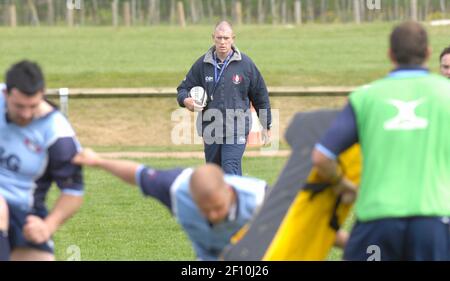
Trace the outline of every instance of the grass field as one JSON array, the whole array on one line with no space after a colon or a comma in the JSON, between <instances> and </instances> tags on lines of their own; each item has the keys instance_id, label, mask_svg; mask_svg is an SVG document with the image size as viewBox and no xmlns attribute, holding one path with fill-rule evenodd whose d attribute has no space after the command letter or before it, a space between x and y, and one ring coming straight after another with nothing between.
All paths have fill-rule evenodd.
<instances>
[{"instance_id":1,"label":"grass field","mask_svg":"<svg viewBox=\"0 0 450 281\"><path fill-rule=\"evenodd\" d=\"M3 54L0 58L0 69L2 73L12 63L20 59L27 58L39 61L43 66L47 74L49 87L126 87L177 86L193 63L211 44L210 35L212 31L210 26L200 26L184 28L162 26L156 27L113 28L108 27L52 28L0 28L1 41L0 46ZM291 85L360 85L384 75L390 68L386 57L387 37L393 24L377 23L375 24L348 25L314 24L299 27L279 26L253 26L237 27L235 31L237 35L236 43L238 47L255 61L270 86ZM450 29L446 27L430 27L429 30L431 43L435 51L431 61L431 68L437 71L437 58L439 51L449 44Z\"/></svg>"}]
</instances>

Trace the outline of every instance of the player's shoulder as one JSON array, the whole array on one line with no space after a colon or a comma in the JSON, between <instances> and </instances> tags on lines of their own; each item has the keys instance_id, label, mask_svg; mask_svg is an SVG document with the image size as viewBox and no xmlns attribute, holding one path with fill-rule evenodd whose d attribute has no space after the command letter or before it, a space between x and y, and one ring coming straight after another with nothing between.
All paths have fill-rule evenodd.
<instances>
[{"instance_id":1,"label":"player's shoulder","mask_svg":"<svg viewBox=\"0 0 450 281\"><path fill-rule=\"evenodd\" d=\"M193 168L176 168L178 169L174 169L174 171L177 171L176 175L172 175L175 176L175 180L173 182L170 187L171 192L172 196L178 193L189 193L189 187L188 189L190 178L194 170Z\"/></svg>"},{"instance_id":2,"label":"player's shoulder","mask_svg":"<svg viewBox=\"0 0 450 281\"><path fill-rule=\"evenodd\" d=\"M56 108L52 112L48 113L42 120L41 125L45 128L48 141L54 140L59 138L70 137L75 137L75 132L67 118Z\"/></svg>"},{"instance_id":3,"label":"player's shoulder","mask_svg":"<svg viewBox=\"0 0 450 281\"><path fill-rule=\"evenodd\" d=\"M384 87L387 80L384 78L382 78L355 88L350 94L350 100L352 100L356 98L364 97L368 97L371 93L376 93L380 91Z\"/></svg>"},{"instance_id":4,"label":"player's shoulder","mask_svg":"<svg viewBox=\"0 0 450 281\"><path fill-rule=\"evenodd\" d=\"M236 188L238 191L246 193L248 192L253 193L258 192L256 193L264 192L266 188L267 184L268 183L264 180L252 177L241 176L233 175L225 175L225 182L226 182Z\"/></svg>"},{"instance_id":5,"label":"player's shoulder","mask_svg":"<svg viewBox=\"0 0 450 281\"><path fill-rule=\"evenodd\" d=\"M247 64L252 66L255 65L255 64L251 58L247 55L244 53L239 51L239 53L241 60L242 63Z\"/></svg>"}]
</instances>

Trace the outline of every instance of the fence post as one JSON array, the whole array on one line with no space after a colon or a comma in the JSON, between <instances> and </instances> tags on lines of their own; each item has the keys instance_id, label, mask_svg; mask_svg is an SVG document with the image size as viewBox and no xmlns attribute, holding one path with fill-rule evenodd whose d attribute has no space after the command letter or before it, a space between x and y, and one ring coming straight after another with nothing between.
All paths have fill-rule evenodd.
<instances>
[{"instance_id":1,"label":"fence post","mask_svg":"<svg viewBox=\"0 0 450 281\"><path fill-rule=\"evenodd\" d=\"M130 2L126 1L128 2L124 2L123 5L124 22L125 26L130 26L131 24L131 17Z\"/></svg>"},{"instance_id":2,"label":"fence post","mask_svg":"<svg viewBox=\"0 0 450 281\"><path fill-rule=\"evenodd\" d=\"M178 1L177 5L177 9L178 19L180 26L184 28L186 25L184 9L184 6L182 1Z\"/></svg>"},{"instance_id":3,"label":"fence post","mask_svg":"<svg viewBox=\"0 0 450 281\"><path fill-rule=\"evenodd\" d=\"M60 111L67 117L68 117L69 109L68 98L69 100L69 89L67 88L60 88L59 91L60 107Z\"/></svg>"},{"instance_id":4,"label":"fence post","mask_svg":"<svg viewBox=\"0 0 450 281\"><path fill-rule=\"evenodd\" d=\"M15 4L11 4L10 6L9 4L9 25L12 27L16 27L17 25L17 15L16 8Z\"/></svg>"},{"instance_id":5,"label":"fence post","mask_svg":"<svg viewBox=\"0 0 450 281\"><path fill-rule=\"evenodd\" d=\"M118 5L118 0L113 0L112 4L111 2L112 8L112 16L113 26L116 27L119 25L119 20L118 11L119 9Z\"/></svg>"}]
</instances>

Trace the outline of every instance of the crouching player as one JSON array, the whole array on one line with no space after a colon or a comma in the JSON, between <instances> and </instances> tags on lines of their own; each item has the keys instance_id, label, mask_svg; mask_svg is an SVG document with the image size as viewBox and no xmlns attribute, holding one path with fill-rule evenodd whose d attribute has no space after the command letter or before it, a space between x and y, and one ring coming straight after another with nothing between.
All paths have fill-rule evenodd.
<instances>
[{"instance_id":1,"label":"crouching player","mask_svg":"<svg viewBox=\"0 0 450 281\"><path fill-rule=\"evenodd\" d=\"M73 130L66 118L49 102L44 99L45 85L44 78L40 68L37 64L27 61L23 61L11 66L6 75L6 85L0 84L0 245L0 259L7 260L54 260L52 236L62 224L78 210L82 203L83 184L81 167L71 163L71 160L80 149ZM45 197L53 181L62 191L52 210L49 214L45 205Z\"/></svg>"}]
</instances>

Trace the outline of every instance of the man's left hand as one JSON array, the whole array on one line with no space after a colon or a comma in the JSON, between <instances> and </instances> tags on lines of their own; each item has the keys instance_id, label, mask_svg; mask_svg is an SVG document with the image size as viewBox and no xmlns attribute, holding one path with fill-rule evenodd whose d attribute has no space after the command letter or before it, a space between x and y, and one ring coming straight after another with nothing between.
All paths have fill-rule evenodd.
<instances>
[{"instance_id":1,"label":"man's left hand","mask_svg":"<svg viewBox=\"0 0 450 281\"><path fill-rule=\"evenodd\" d=\"M262 132L262 141L264 146L266 146L270 144L271 142L271 133L270 129L263 129Z\"/></svg>"},{"instance_id":2,"label":"man's left hand","mask_svg":"<svg viewBox=\"0 0 450 281\"><path fill-rule=\"evenodd\" d=\"M51 236L51 232L48 226L45 221L41 218L37 216L32 215L28 215L26 219L26 222L23 229L23 234L26 239L31 242L37 244L41 244L49 240Z\"/></svg>"}]
</instances>

